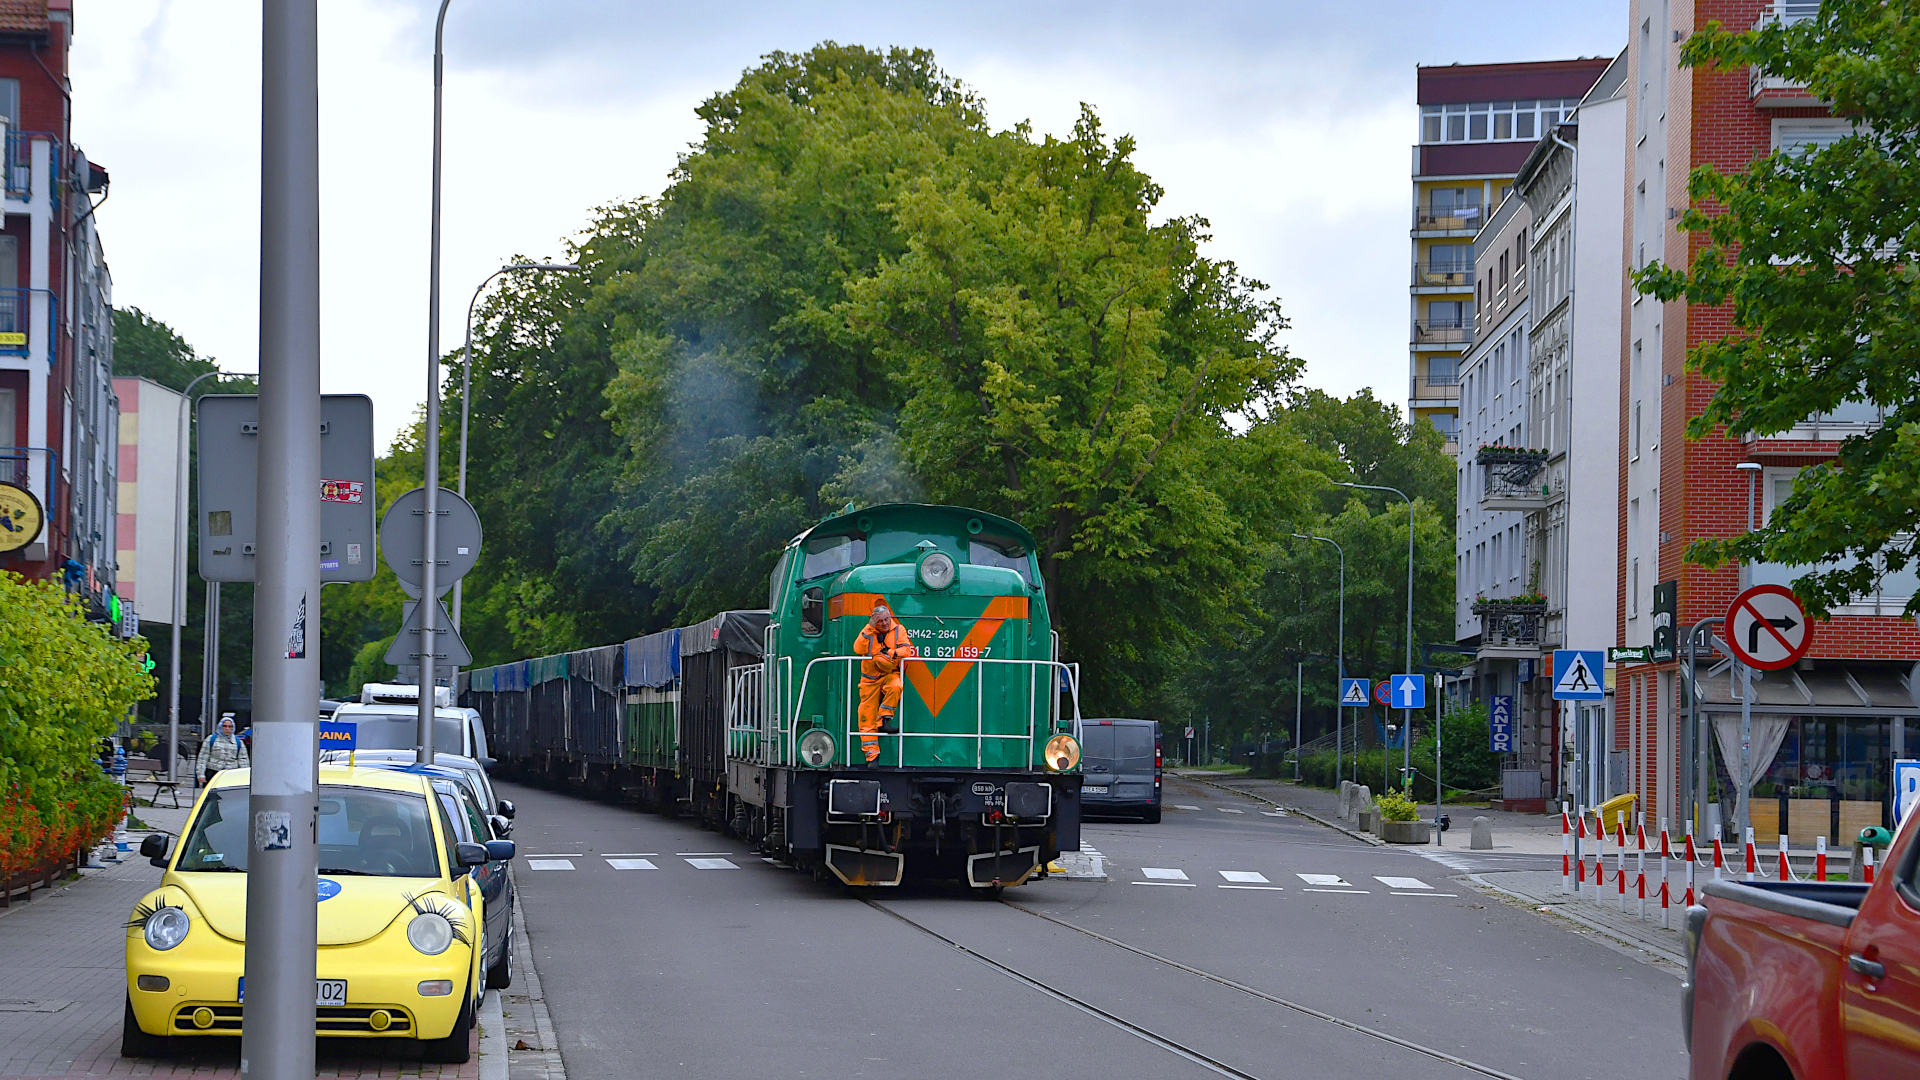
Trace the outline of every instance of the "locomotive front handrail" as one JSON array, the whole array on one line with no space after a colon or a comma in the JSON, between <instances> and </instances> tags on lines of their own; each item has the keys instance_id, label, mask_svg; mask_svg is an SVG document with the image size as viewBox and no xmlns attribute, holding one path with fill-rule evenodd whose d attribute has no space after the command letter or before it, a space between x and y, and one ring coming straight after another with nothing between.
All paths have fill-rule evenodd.
<instances>
[{"instance_id":1,"label":"locomotive front handrail","mask_svg":"<svg viewBox=\"0 0 1920 1080\"><path fill-rule=\"evenodd\" d=\"M973 738L976 746L976 766L982 765L984 740L1026 740L1029 761L1032 757L1034 713L1031 702L1033 686L1029 679L1028 733L1021 735L992 734L984 732L984 710L978 703L984 692L984 680L976 680L976 731L970 735L963 732L900 732L885 737L895 740L896 767L903 766L906 738ZM1072 665L1049 659L973 658L928 658L915 656L901 658L902 663L936 663L999 664L1059 670L1065 674L1073 705L1072 733L1079 739L1081 716L1078 695L1078 673ZM804 700L815 666L824 663L847 664L847 714L840 728L846 744L835 749L850 754L856 731L857 708L852 665L864 658L857 656L825 656L812 658L803 670L799 691L790 700L794 707ZM781 750L781 759L770 764L787 764L797 760L796 746L798 733L787 715L789 700L780 700L777 708L762 711L772 724L753 732L768 737ZM791 682L790 673L786 679L766 678L761 683L767 694L776 693L780 682ZM1055 726L1050 707L1045 722L1051 728ZM732 730L745 733L750 729L743 724Z\"/></svg>"}]
</instances>

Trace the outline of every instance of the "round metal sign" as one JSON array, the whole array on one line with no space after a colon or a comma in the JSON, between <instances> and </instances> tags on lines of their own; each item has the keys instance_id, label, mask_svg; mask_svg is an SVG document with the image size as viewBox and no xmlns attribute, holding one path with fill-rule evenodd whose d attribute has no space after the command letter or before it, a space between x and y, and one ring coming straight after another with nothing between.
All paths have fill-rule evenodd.
<instances>
[{"instance_id":1,"label":"round metal sign","mask_svg":"<svg viewBox=\"0 0 1920 1080\"><path fill-rule=\"evenodd\" d=\"M1741 662L1759 670L1779 670L1790 666L1806 655L1813 638L1812 625L1799 601L1786 586L1765 584L1752 587L1736 597L1729 609L1725 625L1726 643Z\"/></svg>"},{"instance_id":2,"label":"round metal sign","mask_svg":"<svg viewBox=\"0 0 1920 1080\"><path fill-rule=\"evenodd\" d=\"M478 515L468 502L452 491L441 487L438 498L436 594L445 595L475 564L481 552L482 531ZM378 537L383 557L403 584L420 590L424 576L424 538L425 488L417 488L397 498L382 519Z\"/></svg>"},{"instance_id":3,"label":"round metal sign","mask_svg":"<svg viewBox=\"0 0 1920 1080\"><path fill-rule=\"evenodd\" d=\"M0 483L0 552L9 552L23 548L37 539L44 525L44 512L39 502L30 490L10 483Z\"/></svg>"}]
</instances>

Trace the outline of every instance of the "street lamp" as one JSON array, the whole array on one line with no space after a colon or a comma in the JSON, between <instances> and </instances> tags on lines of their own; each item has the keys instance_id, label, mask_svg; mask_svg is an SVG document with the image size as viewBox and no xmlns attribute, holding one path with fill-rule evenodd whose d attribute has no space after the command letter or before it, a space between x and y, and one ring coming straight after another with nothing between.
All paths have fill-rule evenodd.
<instances>
[{"instance_id":1,"label":"street lamp","mask_svg":"<svg viewBox=\"0 0 1920 1080\"><path fill-rule=\"evenodd\" d=\"M177 781L181 663L180 658L182 629L186 606L185 591L188 505L187 476L189 468L188 439L194 388L205 379L232 374L216 370L204 373L191 380L183 392L183 405L177 426L177 458L175 504L176 515L172 573L173 618L171 624L169 678L168 760L167 767L169 781ZM207 718L202 715L203 730Z\"/></svg>"},{"instance_id":2,"label":"street lamp","mask_svg":"<svg viewBox=\"0 0 1920 1080\"><path fill-rule=\"evenodd\" d=\"M1292 533L1293 537L1329 543L1334 546L1339 554L1339 612L1337 632L1337 666L1339 685L1344 687L1344 571L1345 567L1344 548L1332 538L1315 535ZM1336 782L1341 775L1344 707L1336 694ZM1296 726L1296 780L1298 780L1299 750L1299 720L1297 707Z\"/></svg>"},{"instance_id":3,"label":"street lamp","mask_svg":"<svg viewBox=\"0 0 1920 1080\"><path fill-rule=\"evenodd\" d=\"M473 315L480 295L493 280L505 274L529 271L575 272L581 269L576 263L523 263L507 264L486 277L474 291L467 313L465 347L463 352L462 405L458 469L458 493L465 499L467 491L468 437L469 430L471 375L473 348ZM454 629L458 631L462 625L462 581L455 581L451 616Z\"/></svg>"},{"instance_id":4,"label":"street lamp","mask_svg":"<svg viewBox=\"0 0 1920 1080\"><path fill-rule=\"evenodd\" d=\"M444 63L443 48L444 19L451 0L441 0L436 20L433 65L433 111L431 156L430 240L425 427L423 451L422 575L419 605L419 690L416 751L419 764L434 762L435 676L434 646L438 608L437 530L439 511L439 347L443 78Z\"/></svg>"},{"instance_id":5,"label":"street lamp","mask_svg":"<svg viewBox=\"0 0 1920 1080\"><path fill-rule=\"evenodd\" d=\"M1414 507L1410 498L1399 489L1389 486L1341 482L1335 482L1335 486L1390 492L1399 496L1407 503L1409 518L1406 632L1406 663L1409 673L1413 667L1413 592L1414 570ZM1410 776L1410 711L1403 709L1403 721L1409 735L1403 745L1404 768Z\"/></svg>"}]
</instances>

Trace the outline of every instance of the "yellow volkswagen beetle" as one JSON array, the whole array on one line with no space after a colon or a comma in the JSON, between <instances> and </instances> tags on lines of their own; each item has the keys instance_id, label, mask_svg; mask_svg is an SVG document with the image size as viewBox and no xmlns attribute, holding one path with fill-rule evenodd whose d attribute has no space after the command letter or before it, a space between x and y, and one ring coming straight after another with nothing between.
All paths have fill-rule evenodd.
<instances>
[{"instance_id":1,"label":"yellow volkswagen beetle","mask_svg":"<svg viewBox=\"0 0 1920 1080\"><path fill-rule=\"evenodd\" d=\"M319 852L316 1035L414 1040L428 1061L466 1062L481 983L483 900L468 871L491 858L511 859L511 840L461 844L426 776L381 768L319 767L317 838ZM123 1027L123 1057L160 1056L174 1038L239 1035L243 1008L249 771L221 772L198 799L184 841L157 834L143 843L142 853L167 870L159 887L142 898L128 919L126 945L128 995Z\"/></svg>"}]
</instances>

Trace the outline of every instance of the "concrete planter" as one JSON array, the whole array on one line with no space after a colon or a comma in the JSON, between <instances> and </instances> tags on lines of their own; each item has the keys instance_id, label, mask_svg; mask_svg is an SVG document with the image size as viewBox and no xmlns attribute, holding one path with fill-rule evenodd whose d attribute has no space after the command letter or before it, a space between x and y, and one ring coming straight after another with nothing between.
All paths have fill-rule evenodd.
<instances>
[{"instance_id":1,"label":"concrete planter","mask_svg":"<svg viewBox=\"0 0 1920 1080\"><path fill-rule=\"evenodd\" d=\"M1388 843L1407 844L1426 844L1430 842L1431 822L1417 821L1384 821L1381 825L1380 838Z\"/></svg>"}]
</instances>

